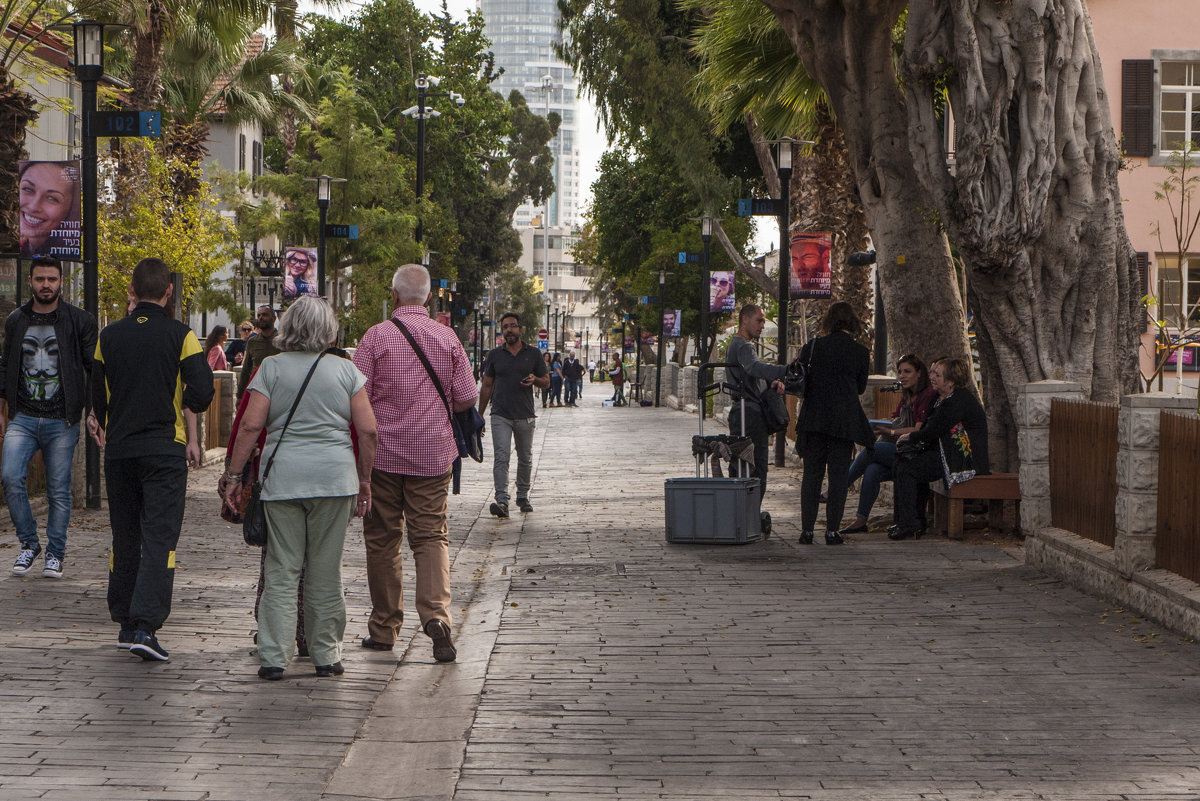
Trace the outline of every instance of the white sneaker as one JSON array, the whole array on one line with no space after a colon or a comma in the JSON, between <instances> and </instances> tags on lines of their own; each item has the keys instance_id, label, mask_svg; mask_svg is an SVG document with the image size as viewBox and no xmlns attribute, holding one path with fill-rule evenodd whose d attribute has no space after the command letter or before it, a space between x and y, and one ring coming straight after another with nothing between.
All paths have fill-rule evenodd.
<instances>
[{"instance_id":1,"label":"white sneaker","mask_svg":"<svg viewBox=\"0 0 1200 801\"><path fill-rule=\"evenodd\" d=\"M61 579L63 575L63 570L62 561L58 558L52 555L47 554L44 569L42 575L47 578Z\"/></svg>"}]
</instances>

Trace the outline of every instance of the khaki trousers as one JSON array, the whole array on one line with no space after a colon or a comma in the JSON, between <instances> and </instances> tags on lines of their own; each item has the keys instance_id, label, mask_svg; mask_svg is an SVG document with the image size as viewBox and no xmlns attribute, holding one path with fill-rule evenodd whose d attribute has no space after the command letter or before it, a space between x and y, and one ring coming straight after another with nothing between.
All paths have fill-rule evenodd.
<instances>
[{"instance_id":1,"label":"khaki trousers","mask_svg":"<svg viewBox=\"0 0 1200 801\"><path fill-rule=\"evenodd\" d=\"M415 599L422 630L429 620L438 619L450 625L452 621L449 606L451 600L447 529L447 499L452 470L440 476L408 476L372 470L372 513L363 520L368 580L372 609L368 622L368 632L372 640L385 644L395 644L403 620L401 538L405 528L415 564L416 578Z\"/></svg>"}]
</instances>

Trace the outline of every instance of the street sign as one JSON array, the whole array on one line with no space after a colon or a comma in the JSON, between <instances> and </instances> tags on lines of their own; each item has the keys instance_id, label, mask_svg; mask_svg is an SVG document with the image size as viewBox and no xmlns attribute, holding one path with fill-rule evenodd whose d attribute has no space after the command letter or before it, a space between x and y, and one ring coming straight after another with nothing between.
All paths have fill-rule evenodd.
<instances>
[{"instance_id":1,"label":"street sign","mask_svg":"<svg viewBox=\"0 0 1200 801\"><path fill-rule=\"evenodd\" d=\"M738 199L738 216L779 216L779 199L768 198L764 199Z\"/></svg>"},{"instance_id":2,"label":"street sign","mask_svg":"<svg viewBox=\"0 0 1200 801\"><path fill-rule=\"evenodd\" d=\"M678 252L678 264L696 263L700 263L704 254L682 252Z\"/></svg>"},{"instance_id":3,"label":"street sign","mask_svg":"<svg viewBox=\"0 0 1200 801\"><path fill-rule=\"evenodd\" d=\"M94 137L161 137L161 113L157 111L92 111L87 116L87 135Z\"/></svg>"},{"instance_id":4,"label":"street sign","mask_svg":"<svg viewBox=\"0 0 1200 801\"><path fill-rule=\"evenodd\" d=\"M641 296L639 299L639 305L657 304L659 302L659 298L656 296Z\"/></svg>"},{"instance_id":5,"label":"street sign","mask_svg":"<svg viewBox=\"0 0 1200 801\"><path fill-rule=\"evenodd\" d=\"M548 330L544 328L540 328L537 335L539 341L543 341L548 340Z\"/></svg>"},{"instance_id":6,"label":"street sign","mask_svg":"<svg viewBox=\"0 0 1200 801\"><path fill-rule=\"evenodd\" d=\"M358 239L358 225L328 224L325 227L325 235L329 238L344 238L354 240Z\"/></svg>"},{"instance_id":7,"label":"street sign","mask_svg":"<svg viewBox=\"0 0 1200 801\"><path fill-rule=\"evenodd\" d=\"M548 351L549 347L549 342L545 339L538 339L538 350L543 351Z\"/></svg>"}]
</instances>

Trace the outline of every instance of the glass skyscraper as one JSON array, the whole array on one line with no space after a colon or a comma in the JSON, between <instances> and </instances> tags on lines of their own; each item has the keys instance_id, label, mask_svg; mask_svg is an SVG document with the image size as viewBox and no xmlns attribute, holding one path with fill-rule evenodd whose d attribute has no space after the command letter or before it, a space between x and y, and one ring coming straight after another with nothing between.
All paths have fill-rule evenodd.
<instances>
[{"instance_id":1,"label":"glass skyscraper","mask_svg":"<svg viewBox=\"0 0 1200 801\"><path fill-rule=\"evenodd\" d=\"M523 94L531 110L542 116L553 110L563 118L559 134L549 145L555 158L554 169L556 193L548 202L543 226L571 230L577 226L580 196L579 156L576 133L579 119L576 80L570 68L556 57L553 47L563 39L558 26L559 14L555 0L480 0L479 6L498 66L504 69L503 75L491 86L505 97L514 89ZM543 209L526 203L516 213L513 225L520 229L536 222Z\"/></svg>"}]
</instances>

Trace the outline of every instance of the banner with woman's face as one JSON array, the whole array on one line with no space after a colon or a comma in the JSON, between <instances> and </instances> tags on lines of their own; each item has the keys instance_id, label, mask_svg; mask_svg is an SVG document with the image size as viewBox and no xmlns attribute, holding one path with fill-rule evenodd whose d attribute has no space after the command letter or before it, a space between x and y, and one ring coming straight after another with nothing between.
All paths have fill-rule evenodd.
<instances>
[{"instance_id":1,"label":"banner with woman's face","mask_svg":"<svg viewBox=\"0 0 1200 801\"><path fill-rule=\"evenodd\" d=\"M287 246L285 250L283 301L289 303L299 297L306 295L314 297L318 295L317 276L317 258L316 249L293 246Z\"/></svg>"},{"instance_id":2,"label":"banner with woman's face","mask_svg":"<svg viewBox=\"0 0 1200 801\"><path fill-rule=\"evenodd\" d=\"M794 299L803 298L831 298L831 235L826 232L798 232L791 237L791 245L790 297Z\"/></svg>"},{"instance_id":3,"label":"banner with woman's face","mask_svg":"<svg viewBox=\"0 0 1200 801\"><path fill-rule=\"evenodd\" d=\"M51 255L63 260L79 260L81 256L80 162L76 160L64 161L18 161L19 218L20 222L20 256Z\"/></svg>"},{"instance_id":4,"label":"banner with woman's face","mask_svg":"<svg viewBox=\"0 0 1200 801\"><path fill-rule=\"evenodd\" d=\"M735 311L734 271L712 271L710 275L710 312L717 313Z\"/></svg>"}]
</instances>

